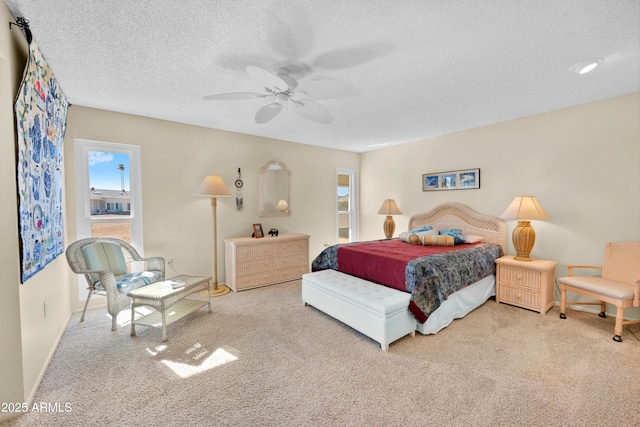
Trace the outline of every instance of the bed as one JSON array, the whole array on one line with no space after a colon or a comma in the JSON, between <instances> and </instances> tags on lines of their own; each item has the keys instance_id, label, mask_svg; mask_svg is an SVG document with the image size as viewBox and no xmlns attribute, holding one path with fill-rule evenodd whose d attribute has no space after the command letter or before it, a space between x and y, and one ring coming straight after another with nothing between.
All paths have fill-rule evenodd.
<instances>
[{"instance_id":1,"label":"bed","mask_svg":"<svg viewBox=\"0 0 640 427\"><path fill-rule=\"evenodd\" d=\"M312 272L331 269L380 285L393 288L411 294L408 309L416 319L416 330L423 334L434 334L450 324L454 319L463 317L495 294L495 260L506 253L506 226L500 218L480 213L461 203L445 203L427 212L412 216L409 221L408 230L429 226L436 230L460 229L463 235L482 236L482 242L457 245L452 248L436 248L410 244L397 239L351 243L332 246L324 249L312 262Z\"/></svg>"}]
</instances>

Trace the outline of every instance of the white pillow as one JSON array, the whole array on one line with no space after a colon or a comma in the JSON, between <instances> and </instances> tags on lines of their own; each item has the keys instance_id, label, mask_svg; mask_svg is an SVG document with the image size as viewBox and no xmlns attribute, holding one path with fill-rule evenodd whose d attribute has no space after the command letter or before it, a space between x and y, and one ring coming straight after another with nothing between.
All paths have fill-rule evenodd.
<instances>
[{"instance_id":1,"label":"white pillow","mask_svg":"<svg viewBox=\"0 0 640 427\"><path fill-rule=\"evenodd\" d=\"M474 243L481 242L484 238L481 236L477 235L473 235L469 234L470 235L464 235L465 244L466 243Z\"/></svg>"}]
</instances>

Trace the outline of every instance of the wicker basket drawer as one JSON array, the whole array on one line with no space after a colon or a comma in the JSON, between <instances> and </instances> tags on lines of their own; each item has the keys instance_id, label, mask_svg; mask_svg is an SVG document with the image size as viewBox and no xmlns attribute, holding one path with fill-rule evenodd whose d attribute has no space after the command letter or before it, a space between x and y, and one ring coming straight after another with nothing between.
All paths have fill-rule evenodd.
<instances>
[{"instance_id":1,"label":"wicker basket drawer","mask_svg":"<svg viewBox=\"0 0 640 427\"><path fill-rule=\"evenodd\" d=\"M308 245L308 240L307 239L303 240L299 240L279 242L276 245L276 254L282 254L307 251Z\"/></svg>"},{"instance_id":2,"label":"wicker basket drawer","mask_svg":"<svg viewBox=\"0 0 640 427\"><path fill-rule=\"evenodd\" d=\"M282 255L276 258L276 268L280 269L289 267L298 266L306 266L309 262L308 255L305 251L304 253L294 253L290 254Z\"/></svg>"},{"instance_id":3,"label":"wicker basket drawer","mask_svg":"<svg viewBox=\"0 0 640 427\"><path fill-rule=\"evenodd\" d=\"M540 272L538 271L525 270L521 268L517 268L508 266L502 266L499 269L499 275L498 280L501 282L520 286L536 290L540 290L540 286L541 282L540 277Z\"/></svg>"},{"instance_id":4,"label":"wicker basket drawer","mask_svg":"<svg viewBox=\"0 0 640 427\"><path fill-rule=\"evenodd\" d=\"M236 264L236 275L240 276L248 274L259 273L264 271L273 269L274 265L274 257L261 257L263 258L258 258L238 260Z\"/></svg>"},{"instance_id":5,"label":"wicker basket drawer","mask_svg":"<svg viewBox=\"0 0 640 427\"><path fill-rule=\"evenodd\" d=\"M238 276L236 279L236 289L239 290L251 288L261 286L267 284L276 283L276 276L275 271L271 270L242 276Z\"/></svg>"},{"instance_id":6,"label":"wicker basket drawer","mask_svg":"<svg viewBox=\"0 0 640 427\"><path fill-rule=\"evenodd\" d=\"M240 260L242 259L262 257L273 256L275 252L274 251L274 244L257 244L255 245L244 245L236 247L236 259Z\"/></svg>"},{"instance_id":7,"label":"wicker basket drawer","mask_svg":"<svg viewBox=\"0 0 640 427\"><path fill-rule=\"evenodd\" d=\"M511 286L502 282L500 284L500 301L506 303L515 305L533 310L539 311L541 306L540 296L540 292L532 291L524 288Z\"/></svg>"},{"instance_id":8,"label":"wicker basket drawer","mask_svg":"<svg viewBox=\"0 0 640 427\"><path fill-rule=\"evenodd\" d=\"M285 269L281 269L277 271L277 277L278 281L282 281L293 280L301 278L303 274L309 273L309 268L306 266L298 266L294 267Z\"/></svg>"}]
</instances>

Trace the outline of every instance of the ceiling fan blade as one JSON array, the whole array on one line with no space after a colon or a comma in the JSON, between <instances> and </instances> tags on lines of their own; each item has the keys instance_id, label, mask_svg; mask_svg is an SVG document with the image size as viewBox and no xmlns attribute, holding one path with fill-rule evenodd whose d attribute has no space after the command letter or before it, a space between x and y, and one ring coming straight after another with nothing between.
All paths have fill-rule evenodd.
<instances>
[{"instance_id":1,"label":"ceiling fan blade","mask_svg":"<svg viewBox=\"0 0 640 427\"><path fill-rule=\"evenodd\" d=\"M266 88L270 89L276 92L283 92L289 89L287 82L275 74L269 71L259 67L251 66L247 66L246 70L250 77L262 85Z\"/></svg>"},{"instance_id":2,"label":"ceiling fan blade","mask_svg":"<svg viewBox=\"0 0 640 427\"><path fill-rule=\"evenodd\" d=\"M202 98L205 100L229 100L248 99L263 98L269 96L268 94L264 94L248 92L238 92L234 93L224 93L205 96Z\"/></svg>"},{"instance_id":3,"label":"ceiling fan blade","mask_svg":"<svg viewBox=\"0 0 640 427\"><path fill-rule=\"evenodd\" d=\"M333 122L333 116L323 105L311 100L291 100L291 104L292 110L301 116L310 120L323 124L329 124Z\"/></svg>"},{"instance_id":4,"label":"ceiling fan blade","mask_svg":"<svg viewBox=\"0 0 640 427\"><path fill-rule=\"evenodd\" d=\"M316 100L324 100L334 98L345 95L353 91L353 86L347 83L335 80L313 80L309 81L303 82L295 89L295 94Z\"/></svg>"},{"instance_id":5,"label":"ceiling fan blade","mask_svg":"<svg viewBox=\"0 0 640 427\"><path fill-rule=\"evenodd\" d=\"M277 116L283 109L283 105L278 102L273 102L262 107L256 112L255 117L255 122L258 124L263 124L268 122Z\"/></svg>"}]
</instances>

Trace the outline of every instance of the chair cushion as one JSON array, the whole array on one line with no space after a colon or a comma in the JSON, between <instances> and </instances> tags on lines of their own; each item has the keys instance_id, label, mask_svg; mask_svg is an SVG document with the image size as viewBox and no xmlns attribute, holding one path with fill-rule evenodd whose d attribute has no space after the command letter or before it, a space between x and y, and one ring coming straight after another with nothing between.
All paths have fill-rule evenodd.
<instances>
[{"instance_id":1,"label":"chair cushion","mask_svg":"<svg viewBox=\"0 0 640 427\"><path fill-rule=\"evenodd\" d=\"M118 291L125 294L133 290L146 286L159 280L161 276L161 271L142 271L144 272L131 273L115 276ZM97 289L103 289L102 285L99 281L94 284Z\"/></svg>"},{"instance_id":2,"label":"chair cushion","mask_svg":"<svg viewBox=\"0 0 640 427\"><path fill-rule=\"evenodd\" d=\"M634 296L634 287L624 283L592 276L567 276L559 279L560 284L564 284L587 291L604 295L613 298L621 300L631 300Z\"/></svg>"},{"instance_id":3,"label":"chair cushion","mask_svg":"<svg viewBox=\"0 0 640 427\"><path fill-rule=\"evenodd\" d=\"M88 268L92 270L106 270L110 271L116 276L128 273L128 269L122 250L119 245L109 242L96 242L82 248L82 252L85 258Z\"/></svg>"}]
</instances>

